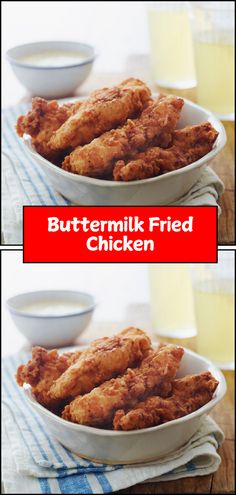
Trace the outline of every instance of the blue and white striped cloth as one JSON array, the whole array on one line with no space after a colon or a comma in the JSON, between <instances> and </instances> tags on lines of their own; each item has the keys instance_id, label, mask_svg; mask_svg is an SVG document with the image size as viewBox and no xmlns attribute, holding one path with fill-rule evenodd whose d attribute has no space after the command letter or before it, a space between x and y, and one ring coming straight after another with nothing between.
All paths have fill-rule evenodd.
<instances>
[{"instance_id":1,"label":"blue and white striped cloth","mask_svg":"<svg viewBox=\"0 0 236 495\"><path fill-rule=\"evenodd\" d=\"M15 128L17 118L21 115L26 113L30 109L30 104L23 103L3 110L3 152L7 155L10 162L14 179L18 184L21 195L21 200L24 205L66 205L70 202L64 198L59 194L48 184L48 180L43 172L26 151L23 141L17 136Z\"/></svg>"},{"instance_id":2,"label":"blue and white striped cloth","mask_svg":"<svg viewBox=\"0 0 236 495\"><path fill-rule=\"evenodd\" d=\"M15 125L18 117L29 110L30 104L21 103L15 106L4 109L2 113L2 144L3 158L2 162L3 176L2 194L3 198L3 230L4 240L6 244L22 244L22 205L67 205L71 203L68 200L55 191L48 181L44 173L36 162L28 155L23 142L17 135L15 129Z\"/></svg>"},{"instance_id":3,"label":"blue and white striped cloth","mask_svg":"<svg viewBox=\"0 0 236 495\"><path fill-rule=\"evenodd\" d=\"M5 493L55 493L78 494L111 493L145 481L163 481L209 474L217 470L221 461L217 451L224 438L223 433L211 418L204 418L199 430L187 445L161 460L143 465L124 466L120 465L112 466L90 462L78 457L65 448L53 438L39 416L30 408L22 390L16 384L14 375L19 364L29 359L29 354L25 352L3 359L3 440L2 444L3 460L3 480Z\"/></svg>"},{"instance_id":4,"label":"blue and white striped cloth","mask_svg":"<svg viewBox=\"0 0 236 495\"><path fill-rule=\"evenodd\" d=\"M3 150L2 171L3 169L2 200L3 212L2 221L4 240L4 244L22 244L22 205L66 205L71 204L68 200L55 191L39 166L28 154L22 140L16 135L15 126L18 116L27 113L30 105L23 103L3 110L3 133L2 146ZM184 205L188 206L199 205L217 205L217 202L223 191L223 183L208 166L204 171L200 179L191 189L187 194L174 203L174 205Z\"/></svg>"}]
</instances>

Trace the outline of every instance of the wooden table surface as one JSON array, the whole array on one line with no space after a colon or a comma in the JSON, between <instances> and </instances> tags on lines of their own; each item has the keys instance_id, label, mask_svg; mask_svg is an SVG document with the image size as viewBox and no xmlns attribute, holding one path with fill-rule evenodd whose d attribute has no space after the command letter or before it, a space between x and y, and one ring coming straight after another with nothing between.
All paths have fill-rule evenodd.
<instances>
[{"instance_id":1,"label":"wooden table surface","mask_svg":"<svg viewBox=\"0 0 236 495\"><path fill-rule=\"evenodd\" d=\"M221 494L235 493L234 482L234 371L224 371L227 384L227 392L225 396L210 414L225 433L225 440L219 451L222 461L220 466L217 472L211 475L188 478L173 481L163 482L151 482L139 484L116 493L125 494L180 494L199 493L206 494L210 493ZM93 339L106 335L111 335L122 329L119 323L106 322L90 326L87 331L83 333L83 344L87 343ZM140 326L143 330L148 330L151 326L148 309L147 305L133 305L127 307L127 319L122 325L122 327L132 325L132 314L139 314ZM195 351L197 350L196 337L189 339L158 339L167 342L176 343ZM151 335L154 340L154 335Z\"/></svg>"},{"instance_id":2,"label":"wooden table surface","mask_svg":"<svg viewBox=\"0 0 236 495\"><path fill-rule=\"evenodd\" d=\"M225 127L227 136L227 142L224 148L212 161L211 166L224 183L226 189L219 202L222 212L219 218L218 227L218 245L235 245L234 214L234 127L234 122L223 122L223 123ZM175 93L179 96L190 99L195 102L197 101L196 93L196 89L180 90L171 90L164 88L157 88L151 79L150 72L146 65L146 58L144 57L138 60L134 54L127 63L127 72L123 73L103 74L93 73L80 89L78 95L86 95L95 89L105 86L116 84L130 76L138 77L146 81L153 91L159 91Z\"/></svg>"}]
</instances>

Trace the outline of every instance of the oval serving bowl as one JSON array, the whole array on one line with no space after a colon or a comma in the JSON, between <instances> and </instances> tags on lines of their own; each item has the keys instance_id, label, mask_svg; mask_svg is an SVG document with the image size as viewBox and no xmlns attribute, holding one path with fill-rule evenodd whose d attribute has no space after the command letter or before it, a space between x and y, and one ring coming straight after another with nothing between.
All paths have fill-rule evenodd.
<instances>
[{"instance_id":1,"label":"oval serving bowl","mask_svg":"<svg viewBox=\"0 0 236 495\"><path fill-rule=\"evenodd\" d=\"M185 351L177 377L209 370L215 378L220 382L212 400L196 411L186 416L155 427L148 428L128 432L124 432L100 429L81 425L69 422L57 416L46 409L36 401L29 385L24 384L24 392L31 406L40 416L44 421L48 429L55 438L64 446L76 454L87 459L108 464L130 464L147 462L161 458L184 445L198 429L203 418L222 398L226 391L226 383L223 374L208 360L185 348Z\"/></svg>"},{"instance_id":2,"label":"oval serving bowl","mask_svg":"<svg viewBox=\"0 0 236 495\"><path fill-rule=\"evenodd\" d=\"M219 135L212 150L202 158L183 168L153 178L129 182L118 182L92 178L83 176L68 172L54 165L37 153L31 142L30 136L24 134L24 141L27 151L35 161L44 171L54 189L75 204L86 205L165 205L173 203L189 191L191 187L195 184L202 174L203 168L210 164L211 160L216 156L226 143L226 135L224 127L220 121L211 113L207 110L186 99L177 128L181 128L187 125L191 125L198 124L205 121L209 121L219 133Z\"/></svg>"}]
</instances>

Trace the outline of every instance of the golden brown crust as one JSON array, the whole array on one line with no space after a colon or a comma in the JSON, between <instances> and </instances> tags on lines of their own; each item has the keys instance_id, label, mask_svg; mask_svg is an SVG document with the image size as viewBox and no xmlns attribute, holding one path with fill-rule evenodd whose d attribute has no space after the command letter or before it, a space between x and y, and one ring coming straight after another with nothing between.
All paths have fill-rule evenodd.
<instances>
[{"instance_id":1,"label":"golden brown crust","mask_svg":"<svg viewBox=\"0 0 236 495\"><path fill-rule=\"evenodd\" d=\"M122 160L117 161L113 171L113 176L116 181L126 181L139 180L153 177L185 166L197 160L206 154L211 150L218 135L218 133L208 121L201 124L184 128L173 132L171 146L165 150L158 146L152 147L141 153L139 153L130 161L126 162Z\"/></svg>"},{"instance_id":2,"label":"golden brown crust","mask_svg":"<svg viewBox=\"0 0 236 495\"><path fill-rule=\"evenodd\" d=\"M95 427L112 428L125 431L149 427L169 421L191 413L205 404L212 398L218 383L208 371L178 379L174 378L178 369L184 352L183 348L161 343L155 351L152 349L149 338L143 331L130 326L113 337L105 337L92 342L89 348L84 351L68 352L60 355L56 349L48 351L40 347L33 347L32 352L32 359L25 365L19 366L16 375L17 382L21 386L25 383L30 384L37 401L45 407L69 421ZM84 395L79 395L71 401L71 397L79 393ZM107 376L114 377L107 380Z\"/></svg>"},{"instance_id":3,"label":"golden brown crust","mask_svg":"<svg viewBox=\"0 0 236 495\"><path fill-rule=\"evenodd\" d=\"M39 154L52 161L55 161L62 154L55 153L50 146L49 141L54 131L55 131L78 109L82 102L77 102L74 104L69 103L59 106L56 100L48 101L39 97L32 98L32 109L24 116L20 116L17 121L16 128L17 133L21 138L24 134L29 134L32 138L32 142Z\"/></svg>"},{"instance_id":4,"label":"golden brown crust","mask_svg":"<svg viewBox=\"0 0 236 495\"><path fill-rule=\"evenodd\" d=\"M80 359L67 369L52 385L50 392L51 396L58 399L70 399L82 394L88 393L95 387L99 385L105 381L122 373L128 368L136 365L146 356L151 345L149 337L142 331L134 327L130 327L119 334L112 337L107 337L99 339L93 342L88 350L84 351Z\"/></svg>"},{"instance_id":5,"label":"golden brown crust","mask_svg":"<svg viewBox=\"0 0 236 495\"><path fill-rule=\"evenodd\" d=\"M141 114L137 119L129 120L120 128L106 132L83 147L78 147L63 161L62 168L71 172L92 177L103 177L112 172L115 161L127 157L132 156L141 150L145 149L160 133L173 131L179 118L183 104L183 100L174 96L169 95L162 99L152 102Z\"/></svg>"},{"instance_id":6,"label":"golden brown crust","mask_svg":"<svg viewBox=\"0 0 236 495\"><path fill-rule=\"evenodd\" d=\"M182 357L184 352L182 348L168 345L150 353L142 362L139 368L132 369L128 369L123 376L109 380L82 397L78 397L65 407L62 416L65 419L81 424L93 426L103 426L111 422L116 411L121 408L131 407L135 406L138 402L149 395L160 386L165 381L169 382L174 379Z\"/></svg>"},{"instance_id":7,"label":"golden brown crust","mask_svg":"<svg viewBox=\"0 0 236 495\"><path fill-rule=\"evenodd\" d=\"M92 93L88 99L82 104L78 111L73 114L52 136L50 142L52 149L57 150L65 150L71 147L73 148L91 142L94 138L115 127L122 124L130 117L134 117L144 109L150 99L150 90L143 82L137 79L131 78L124 81L117 86L110 88L103 88Z\"/></svg>"},{"instance_id":8,"label":"golden brown crust","mask_svg":"<svg viewBox=\"0 0 236 495\"><path fill-rule=\"evenodd\" d=\"M59 405L59 402L52 397L49 391L52 384L67 368L81 356L81 352L67 353L68 354L59 355L57 350L48 351L41 347L32 347L32 358L26 365L22 365L18 367L16 375L16 381L21 387L25 383L32 385L32 390L35 396L40 403L49 409L53 409Z\"/></svg>"},{"instance_id":9,"label":"golden brown crust","mask_svg":"<svg viewBox=\"0 0 236 495\"><path fill-rule=\"evenodd\" d=\"M134 408L127 412L123 410L118 410L115 415L113 425L115 430L122 430L126 431L145 428L155 426L184 416L198 409L211 400L218 384L210 372L203 372L196 375L188 375L181 379L175 380L172 385L172 391L171 396L167 398L163 398L159 396L154 396L150 397L144 401L137 404Z\"/></svg>"},{"instance_id":10,"label":"golden brown crust","mask_svg":"<svg viewBox=\"0 0 236 495\"><path fill-rule=\"evenodd\" d=\"M207 122L179 130L175 130L184 101L173 95L160 94L154 102L151 96L150 90L144 82L134 78L130 78L111 88L104 88L94 91L86 101L65 104L60 106L55 100L47 101L38 97L32 99L32 110L25 115L18 118L16 126L17 133L21 138L25 132L31 135L33 144L38 152L51 162L69 172L81 175L108 180L123 181L134 181L154 177L190 164L207 154L212 148L219 133Z\"/></svg>"}]
</instances>

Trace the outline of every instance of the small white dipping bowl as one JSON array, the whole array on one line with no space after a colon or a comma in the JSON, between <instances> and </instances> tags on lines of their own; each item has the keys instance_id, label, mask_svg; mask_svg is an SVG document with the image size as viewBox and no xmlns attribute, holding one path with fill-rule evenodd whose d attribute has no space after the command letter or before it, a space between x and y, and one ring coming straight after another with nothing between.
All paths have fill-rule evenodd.
<instances>
[{"instance_id":1,"label":"small white dipping bowl","mask_svg":"<svg viewBox=\"0 0 236 495\"><path fill-rule=\"evenodd\" d=\"M219 133L212 150L200 159L189 165L184 167L153 178L127 182L120 182L98 179L75 174L64 170L54 165L40 155L36 150L32 144L30 136L24 133L24 142L28 153L42 169L55 190L75 204L86 205L166 205L171 204L187 193L190 189L199 179L205 167L211 164L212 159L217 155L224 146L226 142L226 134L223 124L212 113L188 100L184 99L185 102L177 128L182 128L189 125L199 124L205 121L209 121Z\"/></svg>"},{"instance_id":2,"label":"small white dipping bowl","mask_svg":"<svg viewBox=\"0 0 236 495\"><path fill-rule=\"evenodd\" d=\"M203 357L185 348L185 353L181 362L180 368L177 376L182 377L188 374L198 373L204 371L210 371L215 378L220 382L212 400L196 411L183 417L158 426L127 432L116 431L100 429L81 425L69 422L57 416L46 409L37 402L31 390L30 385L24 384L24 392L32 407L40 416L44 420L46 429L51 432L59 442L73 452L84 458L107 464L125 464L142 463L159 459L186 444L198 429L204 416L209 413L212 409L222 398L226 391L226 383L223 374L209 361Z\"/></svg>"},{"instance_id":3,"label":"small white dipping bowl","mask_svg":"<svg viewBox=\"0 0 236 495\"><path fill-rule=\"evenodd\" d=\"M43 290L19 294L10 298L6 301L6 305L17 328L33 345L39 345L45 347L57 347L70 345L84 330L88 325L91 319L95 306L94 296L86 293L70 290ZM69 308L65 310L64 314L58 310L58 316L54 311L51 313L43 314L23 309L27 306L32 305L52 304L53 300L60 307L60 300L63 307L67 303L74 303L83 306L77 309Z\"/></svg>"},{"instance_id":4,"label":"small white dipping bowl","mask_svg":"<svg viewBox=\"0 0 236 495\"><path fill-rule=\"evenodd\" d=\"M65 41L43 41L19 45L8 50L6 56L11 66L14 73L23 86L29 91L31 95L49 98L57 98L72 95L75 90L82 84L89 74L96 56L93 47L84 43ZM23 57L40 54L46 52L53 52L51 51L74 52L78 52L85 58L81 62L60 66L40 66L20 61Z\"/></svg>"}]
</instances>

